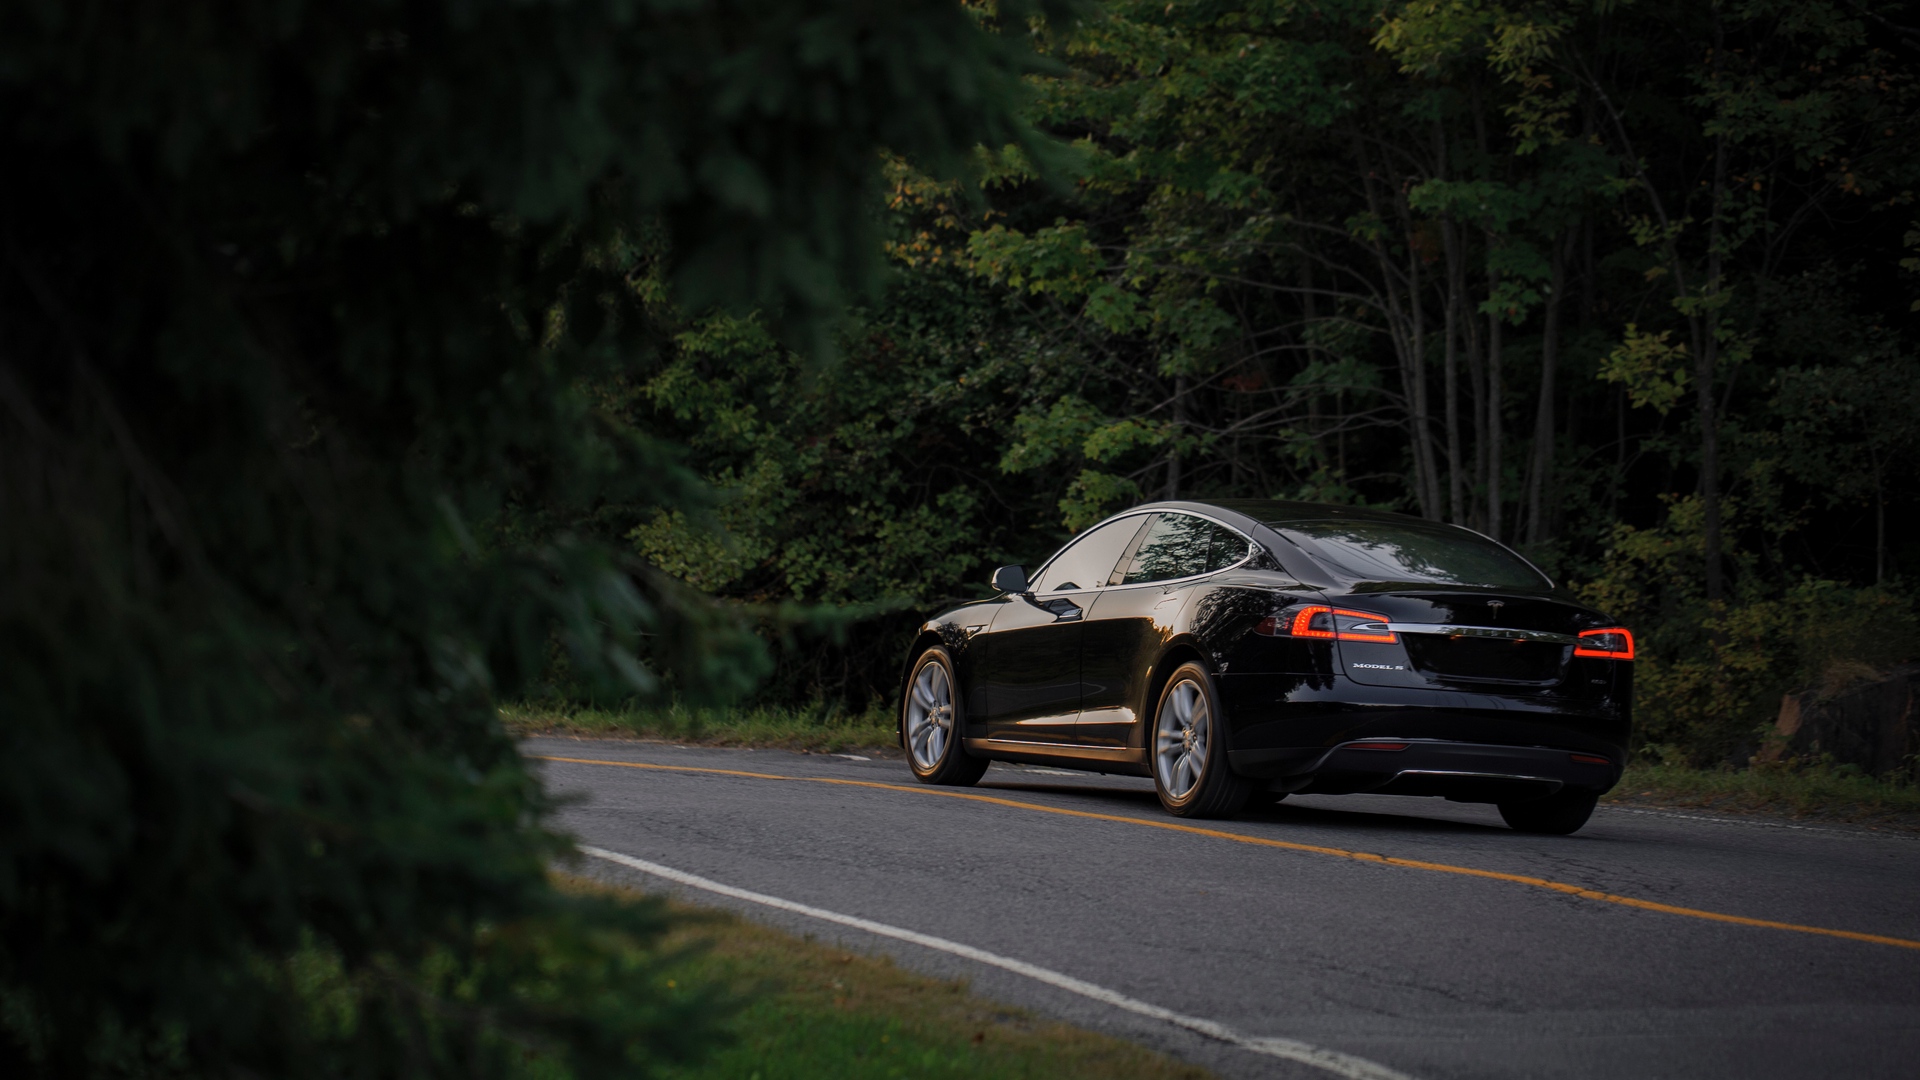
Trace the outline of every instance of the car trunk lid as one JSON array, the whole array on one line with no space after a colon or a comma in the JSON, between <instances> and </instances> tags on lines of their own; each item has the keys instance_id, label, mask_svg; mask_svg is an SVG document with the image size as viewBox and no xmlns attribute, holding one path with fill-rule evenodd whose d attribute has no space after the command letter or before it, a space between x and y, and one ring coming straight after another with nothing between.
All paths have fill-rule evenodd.
<instances>
[{"instance_id":1,"label":"car trunk lid","mask_svg":"<svg viewBox=\"0 0 1920 1080\"><path fill-rule=\"evenodd\" d=\"M1506 693L1546 692L1567 684L1578 633L1599 624L1599 615L1579 606L1544 596L1482 590L1439 590L1427 587L1352 595L1344 623L1356 632L1342 632L1338 644L1343 667L1353 681L1371 685L1412 686L1454 685ZM1364 614L1376 617L1364 622L1352 617Z\"/></svg>"}]
</instances>

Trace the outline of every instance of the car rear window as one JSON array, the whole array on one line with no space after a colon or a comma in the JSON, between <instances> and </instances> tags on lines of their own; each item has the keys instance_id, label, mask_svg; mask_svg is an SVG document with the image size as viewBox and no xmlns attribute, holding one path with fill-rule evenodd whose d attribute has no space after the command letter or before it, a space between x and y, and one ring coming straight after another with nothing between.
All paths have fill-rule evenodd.
<instances>
[{"instance_id":1,"label":"car rear window","mask_svg":"<svg viewBox=\"0 0 1920 1080\"><path fill-rule=\"evenodd\" d=\"M1513 552L1479 535L1463 529L1412 523L1361 521L1281 522L1273 526L1331 569L1355 580L1534 589L1550 588L1553 583Z\"/></svg>"}]
</instances>

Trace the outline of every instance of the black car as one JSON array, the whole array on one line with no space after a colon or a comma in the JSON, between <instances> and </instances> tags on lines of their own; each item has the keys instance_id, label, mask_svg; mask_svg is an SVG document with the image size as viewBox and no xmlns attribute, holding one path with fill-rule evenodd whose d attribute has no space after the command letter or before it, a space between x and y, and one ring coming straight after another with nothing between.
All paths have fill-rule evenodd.
<instances>
[{"instance_id":1,"label":"black car","mask_svg":"<svg viewBox=\"0 0 1920 1080\"><path fill-rule=\"evenodd\" d=\"M1621 774L1630 730L1633 639L1628 630L1574 600L1521 555L1472 530L1379 511L1278 501L1153 502L1112 517L1075 538L1029 578L1021 566L1002 567L992 578L997 597L953 608L926 622L908 654L899 733L916 777L931 784L973 784L992 759L1150 776L1167 811L1183 816L1229 815L1251 799L1279 800L1291 793L1407 794L1495 804L1511 827L1560 835L1578 830Z\"/></svg>"}]
</instances>

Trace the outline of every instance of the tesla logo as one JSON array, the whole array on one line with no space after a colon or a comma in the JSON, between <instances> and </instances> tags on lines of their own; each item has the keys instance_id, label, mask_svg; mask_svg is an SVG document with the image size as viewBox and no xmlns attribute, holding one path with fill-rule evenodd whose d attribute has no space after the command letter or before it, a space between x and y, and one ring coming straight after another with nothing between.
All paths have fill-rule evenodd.
<instances>
[{"instance_id":1,"label":"tesla logo","mask_svg":"<svg viewBox=\"0 0 1920 1080\"><path fill-rule=\"evenodd\" d=\"M1501 610L1505 605L1503 601L1491 600L1486 603L1492 610L1493 616L1498 617Z\"/></svg>"}]
</instances>

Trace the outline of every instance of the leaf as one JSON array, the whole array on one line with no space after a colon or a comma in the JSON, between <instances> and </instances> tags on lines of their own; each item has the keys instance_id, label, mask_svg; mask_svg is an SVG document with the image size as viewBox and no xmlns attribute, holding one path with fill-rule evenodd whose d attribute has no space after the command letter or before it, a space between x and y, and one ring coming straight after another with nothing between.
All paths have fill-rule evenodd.
<instances>
[{"instance_id":1,"label":"leaf","mask_svg":"<svg viewBox=\"0 0 1920 1080\"><path fill-rule=\"evenodd\" d=\"M1642 332L1636 324L1628 323L1624 340L1601 362L1600 375L1604 381L1623 384L1634 407L1649 407L1664 416L1678 403L1690 380L1688 352L1685 345L1671 343L1671 330L1664 330L1656 334Z\"/></svg>"}]
</instances>

